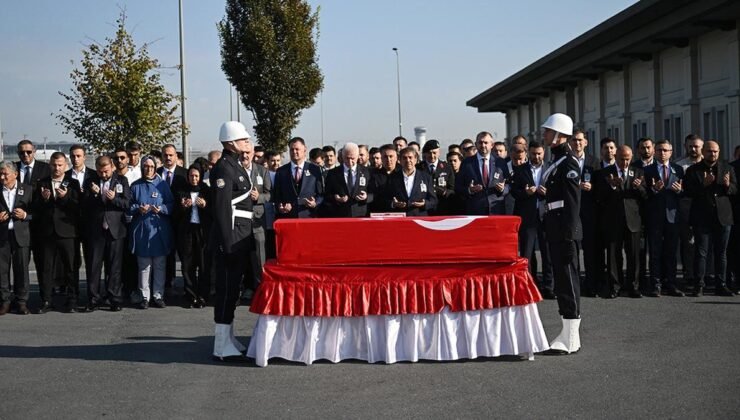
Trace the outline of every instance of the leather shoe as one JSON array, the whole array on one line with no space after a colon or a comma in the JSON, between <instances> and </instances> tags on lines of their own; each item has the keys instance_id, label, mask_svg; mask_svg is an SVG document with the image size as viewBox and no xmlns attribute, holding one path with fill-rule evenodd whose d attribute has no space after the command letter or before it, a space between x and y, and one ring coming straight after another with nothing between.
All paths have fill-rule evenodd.
<instances>
[{"instance_id":1,"label":"leather shoe","mask_svg":"<svg viewBox=\"0 0 740 420\"><path fill-rule=\"evenodd\" d=\"M661 290L658 288L656 288L646 293L646 296L650 297L654 297L656 298L661 296Z\"/></svg>"},{"instance_id":2,"label":"leather shoe","mask_svg":"<svg viewBox=\"0 0 740 420\"><path fill-rule=\"evenodd\" d=\"M54 308L53 307L50 302L46 301L44 302L43 302L41 307L39 308L38 313L40 314L44 314L52 310Z\"/></svg>"},{"instance_id":3,"label":"leather shoe","mask_svg":"<svg viewBox=\"0 0 740 420\"><path fill-rule=\"evenodd\" d=\"M113 312L118 312L122 310L122 306L117 303L111 303L109 309Z\"/></svg>"},{"instance_id":4,"label":"leather shoe","mask_svg":"<svg viewBox=\"0 0 740 420\"><path fill-rule=\"evenodd\" d=\"M629 297L632 298L641 298L643 297L640 291L635 289L636 290L631 290L629 293Z\"/></svg>"},{"instance_id":5,"label":"leather shoe","mask_svg":"<svg viewBox=\"0 0 740 420\"><path fill-rule=\"evenodd\" d=\"M729 297L734 296L734 293L729 289L725 286L717 286L715 290L715 295L718 296L725 296Z\"/></svg>"},{"instance_id":6,"label":"leather shoe","mask_svg":"<svg viewBox=\"0 0 740 420\"><path fill-rule=\"evenodd\" d=\"M600 296L604 299L614 299L618 297L618 296L617 292L611 291L613 292L601 294L603 295Z\"/></svg>"},{"instance_id":7,"label":"leather shoe","mask_svg":"<svg viewBox=\"0 0 740 420\"><path fill-rule=\"evenodd\" d=\"M98 305L98 304L91 303L87 305L85 309L86 312L93 312L97 310L99 306Z\"/></svg>"},{"instance_id":8,"label":"leather shoe","mask_svg":"<svg viewBox=\"0 0 740 420\"><path fill-rule=\"evenodd\" d=\"M77 312L77 307L76 302L69 302L65 305L64 312L67 313L73 313Z\"/></svg>"},{"instance_id":9,"label":"leather shoe","mask_svg":"<svg viewBox=\"0 0 740 420\"><path fill-rule=\"evenodd\" d=\"M695 297L699 297L703 296L703 287L698 286L696 287L695 287L693 292L692 292L691 296Z\"/></svg>"},{"instance_id":10,"label":"leather shoe","mask_svg":"<svg viewBox=\"0 0 740 420\"><path fill-rule=\"evenodd\" d=\"M30 310L28 309L27 304L23 303L19 303L18 306L16 313L20 315L26 315L30 314Z\"/></svg>"},{"instance_id":11,"label":"leather shoe","mask_svg":"<svg viewBox=\"0 0 740 420\"><path fill-rule=\"evenodd\" d=\"M153 305L154 306L157 308L164 308L167 306L162 298L159 298L154 300Z\"/></svg>"},{"instance_id":12,"label":"leather shoe","mask_svg":"<svg viewBox=\"0 0 740 420\"><path fill-rule=\"evenodd\" d=\"M685 293L677 288L671 288L666 291L666 293L667 295L675 297L684 297L685 295Z\"/></svg>"},{"instance_id":13,"label":"leather shoe","mask_svg":"<svg viewBox=\"0 0 740 420\"><path fill-rule=\"evenodd\" d=\"M147 300L145 299L138 304L138 309L148 309L149 305Z\"/></svg>"},{"instance_id":14,"label":"leather shoe","mask_svg":"<svg viewBox=\"0 0 740 420\"><path fill-rule=\"evenodd\" d=\"M10 310L10 305L9 303L5 303L0 306L0 316L7 314Z\"/></svg>"}]
</instances>

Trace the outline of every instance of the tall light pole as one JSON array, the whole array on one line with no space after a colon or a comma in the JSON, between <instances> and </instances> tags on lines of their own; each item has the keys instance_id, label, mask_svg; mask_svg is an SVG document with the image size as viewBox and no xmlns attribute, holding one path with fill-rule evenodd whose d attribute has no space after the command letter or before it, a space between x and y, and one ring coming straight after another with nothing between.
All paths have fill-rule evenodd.
<instances>
[{"instance_id":1,"label":"tall light pole","mask_svg":"<svg viewBox=\"0 0 740 420\"><path fill-rule=\"evenodd\" d=\"M185 168L189 166L189 151L187 137L185 87L184 64L184 51L183 18L183 11L182 0L179 0L179 41L180 63L179 67L180 71L181 103L181 122L182 126L181 130L181 134L183 153L183 160Z\"/></svg>"},{"instance_id":2,"label":"tall light pole","mask_svg":"<svg viewBox=\"0 0 740 420\"><path fill-rule=\"evenodd\" d=\"M398 104L398 112L399 132L399 136L402 136L402 128L401 105L401 101L400 78L400 67L399 50L395 46L392 50L396 53L397 63L397 82Z\"/></svg>"}]
</instances>

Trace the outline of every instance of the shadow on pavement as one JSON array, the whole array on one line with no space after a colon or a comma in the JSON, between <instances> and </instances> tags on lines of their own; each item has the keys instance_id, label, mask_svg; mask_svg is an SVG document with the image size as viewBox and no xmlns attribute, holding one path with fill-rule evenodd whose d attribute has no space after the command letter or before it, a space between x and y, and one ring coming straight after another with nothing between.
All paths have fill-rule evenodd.
<instances>
[{"instance_id":1,"label":"shadow on pavement","mask_svg":"<svg viewBox=\"0 0 740 420\"><path fill-rule=\"evenodd\" d=\"M146 336L142 337L126 337L136 342L130 342L111 344L83 345L29 346L0 345L0 358L37 359L59 359L101 361L114 361L165 364L177 363L211 365L217 365L222 364L211 360L211 354L213 343L213 336L186 337L167 337ZM247 347L251 337L239 337L240 341ZM232 366L257 367L253 363Z\"/></svg>"}]
</instances>

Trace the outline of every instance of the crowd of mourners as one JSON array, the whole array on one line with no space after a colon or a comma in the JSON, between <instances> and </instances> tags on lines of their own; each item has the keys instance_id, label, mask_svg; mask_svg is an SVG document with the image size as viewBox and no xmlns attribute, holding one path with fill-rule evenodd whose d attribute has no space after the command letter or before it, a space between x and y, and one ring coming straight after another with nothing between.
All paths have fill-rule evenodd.
<instances>
[{"instance_id":1,"label":"crowd of mourners","mask_svg":"<svg viewBox=\"0 0 740 420\"><path fill-rule=\"evenodd\" d=\"M34 144L26 138L17 144L18 162L0 161L0 313L29 314L30 263L33 259L38 281L39 305L33 312L91 312L104 307L116 312L127 306L144 309L175 303L195 309L207 306L214 290L214 252L208 246L213 210L211 190L220 187L208 175L222 153L214 150L185 169L181 153L171 143L146 155L135 141L95 158L94 169L86 166L86 150L81 144L52 154L48 162L36 160ZM399 137L379 148L347 142L339 151L330 146L308 150L304 140L298 136L289 141L288 162L283 163L281 154L250 145L239 161L250 176L254 246L246 257L250 267L242 285L242 298L248 301L259 285L263 262L275 256L274 220L282 218L361 217L402 213L407 216L462 215L520 215L519 254L530 259L530 269L544 298L553 300L553 271L543 225L545 186L541 183L549 155L542 144L516 135L509 144L495 140L485 131L443 150L436 139L421 144ZM673 141L640 138L634 149L609 137L601 139L598 153L588 153L589 139L578 129L567 142L580 167L582 240L577 243L582 256L581 296L606 298L702 295L708 285L716 295L733 296L740 285L740 260L731 257L740 255L740 228L733 225L740 215L736 173L740 168L737 148L730 164L716 141L689 134L683 142L684 157L674 161ZM179 259L184 293L177 297L171 292ZM84 300L80 292L80 272L84 258L86 289ZM676 275L681 261L682 276ZM492 232L491 247L497 242Z\"/></svg>"}]
</instances>

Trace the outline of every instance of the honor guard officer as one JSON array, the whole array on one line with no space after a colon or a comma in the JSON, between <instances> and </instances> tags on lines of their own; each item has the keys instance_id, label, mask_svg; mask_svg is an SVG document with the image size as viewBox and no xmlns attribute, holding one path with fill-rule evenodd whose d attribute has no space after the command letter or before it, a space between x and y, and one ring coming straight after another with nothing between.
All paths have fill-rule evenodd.
<instances>
[{"instance_id":1,"label":"honor guard officer","mask_svg":"<svg viewBox=\"0 0 740 420\"><path fill-rule=\"evenodd\" d=\"M215 326L214 359L218 361L243 362L247 360L243 352L247 349L235 339L233 322L235 309L239 298L239 289L242 278L246 272L248 256L253 247L252 224L252 201L249 197L252 187L249 175L239 162L239 156L249 148L250 136L242 124L234 121L228 121L221 126L219 138L223 145L223 153L211 171L213 226L210 237L210 245L216 255L217 273L215 283L216 293L214 314Z\"/></svg>"},{"instance_id":2,"label":"honor guard officer","mask_svg":"<svg viewBox=\"0 0 740 420\"><path fill-rule=\"evenodd\" d=\"M572 119L564 114L557 113L550 116L542 126L544 143L550 147L554 161L543 175L541 184L545 185L545 201L546 211L544 218L546 236L549 247L554 274L554 287L562 320L562 330L550 346L553 352L568 354L579 350L580 346L579 328L580 324L580 288L577 262L576 241L581 239L580 208L580 169L578 160L571 154L567 141L572 134L573 128Z\"/></svg>"}]
</instances>

